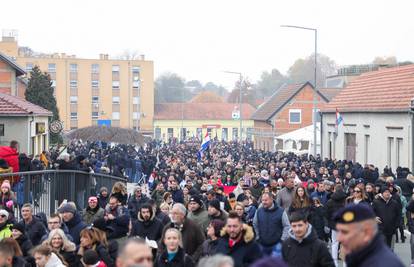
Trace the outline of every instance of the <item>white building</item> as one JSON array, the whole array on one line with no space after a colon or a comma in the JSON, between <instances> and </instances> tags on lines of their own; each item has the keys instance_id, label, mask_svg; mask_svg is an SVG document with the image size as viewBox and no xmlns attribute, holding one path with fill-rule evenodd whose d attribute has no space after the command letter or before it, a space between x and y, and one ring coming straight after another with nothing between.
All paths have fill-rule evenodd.
<instances>
[{"instance_id":1,"label":"white building","mask_svg":"<svg viewBox=\"0 0 414 267\"><path fill-rule=\"evenodd\" d=\"M414 108L412 100L414 96L414 65L403 66L384 69L363 74L354 80L333 99L322 111L322 127L321 131L322 149L322 156L340 160L345 159L355 161L364 164L373 164L381 169L387 165L395 169L399 166L414 169L414 151L413 147L414 125ZM336 108L343 118L343 122L336 128Z\"/></svg>"}]
</instances>

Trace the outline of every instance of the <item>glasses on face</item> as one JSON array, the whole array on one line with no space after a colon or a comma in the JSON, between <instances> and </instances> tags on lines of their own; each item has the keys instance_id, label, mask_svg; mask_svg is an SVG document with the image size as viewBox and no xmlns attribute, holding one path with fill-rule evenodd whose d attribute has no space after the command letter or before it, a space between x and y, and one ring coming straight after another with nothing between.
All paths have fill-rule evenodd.
<instances>
[{"instance_id":1,"label":"glasses on face","mask_svg":"<svg viewBox=\"0 0 414 267\"><path fill-rule=\"evenodd\" d=\"M6 218L7 216L3 214L1 214L0 217L2 218Z\"/></svg>"}]
</instances>

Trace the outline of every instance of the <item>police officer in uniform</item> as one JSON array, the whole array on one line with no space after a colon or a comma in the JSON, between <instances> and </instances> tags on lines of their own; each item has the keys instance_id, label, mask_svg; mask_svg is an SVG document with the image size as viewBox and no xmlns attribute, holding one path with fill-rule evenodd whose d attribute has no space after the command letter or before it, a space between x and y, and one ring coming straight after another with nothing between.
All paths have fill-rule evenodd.
<instances>
[{"instance_id":1,"label":"police officer in uniform","mask_svg":"<svg viewBox=\"0 0 414 267\"><path fill-rule=\"evenodd\" d=\"M384 242L384 238L378 231L378 226L375 219L376 217L371 207L365 204L352 204L346 206L338 211L334 216L334 220L336 223L337 239L341 244L346 256L345 260L348 267L402 267L404 266L400 259L388 248Z\"/></svg>"}]
</instances>

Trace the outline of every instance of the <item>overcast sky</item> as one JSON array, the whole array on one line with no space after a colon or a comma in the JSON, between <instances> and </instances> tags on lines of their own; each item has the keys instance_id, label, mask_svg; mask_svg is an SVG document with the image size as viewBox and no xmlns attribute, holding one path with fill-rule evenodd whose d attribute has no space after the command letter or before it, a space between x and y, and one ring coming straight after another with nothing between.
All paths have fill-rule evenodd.
<instances>
[{"instance_id":1,"label":"overcast sky","mask_svg":"<svg viewBox=\"0 0 414 267\"><path fill-rule=\"evenodd\" d=\"M187 80L197 79L204 82L213 81L230 89L238 76L222 73L223 70L241 72L255 82L263 71L277 68L284 74L297 58L309 56L314 50L313 32L280 28L281 23L318 28L318 52L327 55L341 65L369 63L377 56L396 56L399 61L414 60L414 0L372 1L365 0L349 1L275 1L210 0L206 1L152 0L142 1L124 0L110 1L102 0L40 1L22 0L17 1L7 0L1 2L0 29L18 29L19 44L41 52L63 52L81 57L97 58L100 52L116 56L126 49L137 50L149 59L154 61L155 76L167 71L178 73Z\"/></svg>"}]
</instances>

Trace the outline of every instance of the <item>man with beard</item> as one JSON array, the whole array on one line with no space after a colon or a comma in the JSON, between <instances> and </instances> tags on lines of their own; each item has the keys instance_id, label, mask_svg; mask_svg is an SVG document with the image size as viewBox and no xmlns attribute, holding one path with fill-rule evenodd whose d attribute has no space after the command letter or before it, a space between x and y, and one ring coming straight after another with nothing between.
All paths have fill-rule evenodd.
<instances>
[{"instance_id":1,"label":"man with beard","mask_svg":"<svg viewBox=\"0 0 414 267\"><path fill-rule=\"evenodd\" d=\"M208 212L205 210L203 201L202 201L200 196L199 195L195 195L190 198L188 205L188 208L190 212L188 213L187 218L190 219L196 223L203 231L205 233L209 224Z\"/></svg>"},{"instance_id":2,"label":"man with beard","mask_svg":"<svg viewBox=\"0 0 414 267\"><path fill-rule=\"evenodd\" d=\"M69 231L69 234L72 236L74 244L79 245L80 243L80 233L83 229L87 227L87 225L81 220L81 216L79 214L76 210L77 209L70 204L68 203L62 206L62 207L58 209L58 211L61 215L63 220Z\"/></svg>"},{"instance_id":3,"label":"man with beard","mask_svg":"<svg viewBox=\"0 0 414 267\"><path fill-rule=\"evenodd\" d=\"M138 213L138 219L132 223L132 227L131 231L130 236L138 236L143 239L147 238L151 240L159 241L162 235L163 225L160 220L155 217L155 212L150 204L146 203L146 204L141 205L140 209Z\"/></svg>"},{"instance_id":4,"label":"man with beard","mask_svg":"<svg viewBox=\"0 0 414 267\"><path fill-rule=\"evenodd\" d=\"M233 258L236 267L241 267L248 266L254 262L262 257L262 253L259 246L254 239L254 233L252 227L249 226L243 223L241 218L234 211L230 211L225 228L223 228L224 232L223 238L219 240L216 251L222 254L227 255Z\"/></svg>"}]
</instances>

